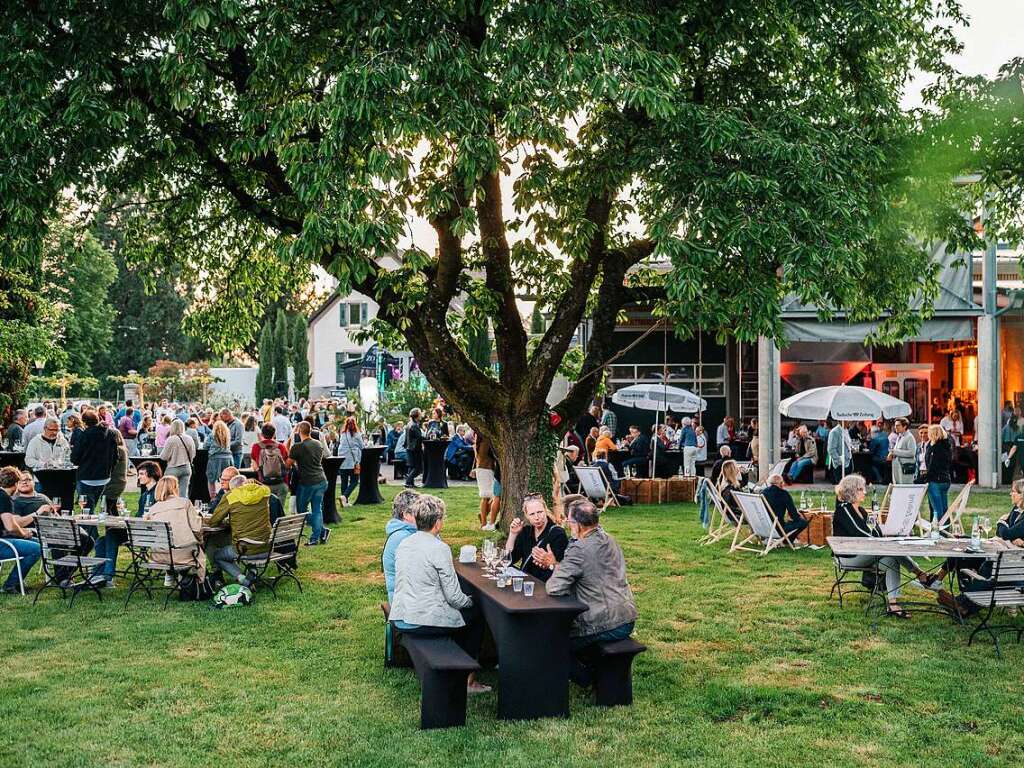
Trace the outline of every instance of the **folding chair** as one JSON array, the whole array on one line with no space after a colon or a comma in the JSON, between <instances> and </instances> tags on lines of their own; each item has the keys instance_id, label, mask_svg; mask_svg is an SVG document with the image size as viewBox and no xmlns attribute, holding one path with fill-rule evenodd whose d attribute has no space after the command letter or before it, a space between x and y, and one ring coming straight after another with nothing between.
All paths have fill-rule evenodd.
<instances>
[{"instance_id":1,"label":"folding chair","mask_svg":"<svg viewBox=\"0 0 1024 768\"><path fill-rule=\"evenodd\" d=\"M620 506L600 467L576 466L575 471L580 481L582 492L592 501L600 506L600 511L604 511L609 506Z\"/></svg>"},{"instance_id":2,"label":"folding chair","mask_svg":"<svg viewBox=\"0 0 1024 768\"><path fill-rule=\"evenodd\" d=\"M712 482L706 478L699 478L703 492L707 494L712 506L707 534L698 541L700 545L711 544L727 537L738 528L738 520L734 518L732 511L728 509L719 492Z\"/></svg>"},{"instance_id":3,"label":"folding chair","mask_svg":"<svg viewBox=\"0 0 1024 768\"><path fill-rule=\"evenodd\" d=\"M834 580L830 592L829 599L838 593L839 607L843 607L844 585L849 583L846 576L858 573L862 574L869 573L873 575L875 587L870 590L860 581L857 587L846 589L845 594L862 592L874 598L878 585L884 577L876 561L870 565L858 566L851 566L843 563L840 557L833 554ZM866 610L870 609L870 600Z\"/></svg>"},{"instance_id":4,"label":"folding chair","mask_svg":"<svg viewBox=\"0 0 1024 768\"><path fill-rule=\"evenodd\" d=\"M927 485L912 485L902 484L890 486L883 501L887 501L887 513L884 521L879 525L884 536L909 536L919 523L920 508L926 494Z\"/></svg>"},{"instance_id":5,"label":"folding chair","mask_svg":"<svg viewBox=\"0 0 1024 768\"><path fill-rule=\"evenodd\" d=\"M763 495L734 491L733 495L741 507L741 521L736 527L730 552L740 550L751 551L763 556L777 547L784 546L794 549L790 536L771 512ZM751 531L743 540L739 539L744 525ZM752 542L757 542L757 546L747 546Z\"/></svg>"},{"instance_id":6,"label":"folding chair","mask_svg":"<svg viewBox=\"0 0 1024 768\"><path fill-rule=\"evenodd\" d=\"M939 521L940 532L951 537L963 536L965 532L962 523L962 516L966 509L971 488L974 484L973 479L965 485L949 507L946 513Z\"/></svg>"},{"instance_id":7,"label":"folding chair","mask_svg":"<svg viewBox=\"0 0 1024 768\"><path fill-rule=\"evenodd\" d=\"M254 586L261 583L267 585L276 599L276 585L281 579L290 578L296 583L301 594L301 582L295 574L297 566L297 553L299 549L306 516L305 513L279 517L273 526L267 551L260 553L246 554L248 550L268 543L246 538L240 539L237 544L241 550L237 561L243 569L254 574L255 578ZM277 568L277 574L272 578L265 578L267 571L272 564Z\"/></svg>"},{"instance_id":8,"label":"folding chair","mask_svg":"<svg viewBox=\"0 0 1024 768\"><path fill-rule=\"evenodd\" d=\"M70 518L47 516L38 516L36 522L36 527L42 552L41 557L41 568L44 578L43 584L37 591L33 600L34 606L43 591L48 588L55 588L60 590L62 598L66 597L66 592L71 591L71 599L67 607L72 606L79 591L84 588L93 591L102 602L102 592L99 584L90 584L90 574L85 570L106 564L105 558L90 557L79 554L80 536L77 524ZM59 567L71 569L67 578L60 578L55 569Z\"/></svg>"},{"instance_id":9,"label":"folding chair","mask_svg":"<svg viewBox=\"0 0 1024 768\"><path fill-rule=\"evenodd\" d=\"M554 470L559 484L560 491L563 496L569 494L568 483L571 478L569 470L566 464L564 454L559 450L556 455Z\"/></svg>"},{"instance_id":10,"label":"folding chair","mask_svg":"<svg viewBox=\"0 0 1024 768\"><path fill-rule=\"evenodd\" d=\"M134 518L125 518L128 539L126 545L133 557L129 572L132 580L125 602L125 609L135 592L144 590L148 598L152 599L154 590L166 590L163 608L166 608L171 596L180 591L180 576L195 572L196 568L194 562L203 555L198 542L194 545L192 563L175 563L173 542L169 523L165 521L145 520ZM168 562L154 562L151 557L154 551L167 552ZM173 584L156 583L155 578L163 579L169 575Z\"/></svg>"},{"instance_id":11,"label":"folding chair","mask_svg":"<svg viewBox=\"0 0 1024 768\"><path fill-rule=\"evenodd\" d=\"M16 549L13 544L4 539L0 538L0 574L2 574L3 564L9 562L13 563L18 577L19 586L21 595L25 596L24 576L27 575L22 573L20 558ZM10 556L5 556L9 549Z\"/></svg>"},{"instance_id":12,"label":"folding chair","mask_svg":"<svg viewBox=\"0 0 1024 768\"><path fill-rule=\"evenodd\" d=\"M1015 633L1019 644L1024 634L1024 626L1011 624L991 624L991 618L997 608L1024 608L1024 552L1017 550L1001 552L996 562L991 579L987 580L989 588L981 590L969 590L962 593L963 597L981 608L987 610L981 621L971 634L968 641L970 646L978 633L984 631L993 639L997 657L1001 658L999 634ZM975 573L971 576L982 581L987 581Z\"/></svg>"}]
</instances>

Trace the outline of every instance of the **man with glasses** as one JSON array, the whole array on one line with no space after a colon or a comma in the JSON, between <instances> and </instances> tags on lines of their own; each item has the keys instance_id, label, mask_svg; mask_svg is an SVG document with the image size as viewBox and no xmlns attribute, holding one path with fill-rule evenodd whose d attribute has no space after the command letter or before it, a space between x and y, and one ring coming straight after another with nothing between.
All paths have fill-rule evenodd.
<instances>
[{"instance_id":1,"label":"man with glasses","mask_svg":"<svg viewBox=\"0 0 1024 768\"><path fill-rule=\"evenodd\" d=\"M241 473L235 466L229 466L222 471L218 481L218 491L214 498L210 500L209 511L212 514L222 499L230 490L230 481Z\"/></svg>"},{"instance_id":2,"label":"man with glasses","mask_svg":"<svg viewBox=\"0 0 1024 768\"><path fill-rule=\"evenodd\" d=\"M61 464L71 451L67 440L61 432L59 421L56 417L49 417L45 419L42 432L31 440L26 449L25 466L34 471L43 468Z\"/></svg>"}]
</instances>

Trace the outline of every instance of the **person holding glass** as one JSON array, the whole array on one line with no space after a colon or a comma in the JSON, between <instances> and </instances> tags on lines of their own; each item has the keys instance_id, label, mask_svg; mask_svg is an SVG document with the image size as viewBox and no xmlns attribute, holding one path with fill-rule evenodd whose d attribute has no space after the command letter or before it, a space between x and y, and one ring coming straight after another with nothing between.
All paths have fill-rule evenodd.
<instances>
[{"instance_id":1,"label":"person holding glass","mask_svg":"<svg viewBox=\"0 0 1024 768\"><path fill-rule=\"evenodd\" d=\"M510 524L509 533L505 546L505 551L510 557L510 562L532 577L544 582L548 580L557 565L562 559L569 542L564 529L555 523L554 519L542 495L538 493L531 493L524 497L521 516L513 519Z\"/></svg>"},{"instance_id":2,"label":"person holding glass","mask_svg":"<svg viewBox=\"0 0 1024 768\"><path fill-rule=\"evenodd\" d=\"M865 478L858 474L850 474L840 480L835 488L836 500L833 522L833 535L851 537L884 537L872 512L869 516L863 505L867 489ZM910 618L910 613L900 606L901 582L901 567L914 574L922 586L929 587L942 581L936 574L926 574L910 557L879 557L874 555L838 556L841 565L852 568L862 568L876 565L883 571L886 587L886 615L902 619ZM949 607L955 607L955 600L949 592L939 589L938 602Z\"/></svg>"},{"instance_id":3,"label":"person holding glass","mask_svg":"<svg viewBox=\"0 0 1024 768\"><path fill-rule=\"evenodd\" d=\"M19 594L23 588L24 580L33 566L41 558L41 547L23 527L14 522L12 497L21 477L21 471L14 467L7 466L0 469L0 553L6 558L13 556L19 560L21 573L20 580L17 568L12 568L2 588L3 594Z\"/></svg>"}]
</instances>

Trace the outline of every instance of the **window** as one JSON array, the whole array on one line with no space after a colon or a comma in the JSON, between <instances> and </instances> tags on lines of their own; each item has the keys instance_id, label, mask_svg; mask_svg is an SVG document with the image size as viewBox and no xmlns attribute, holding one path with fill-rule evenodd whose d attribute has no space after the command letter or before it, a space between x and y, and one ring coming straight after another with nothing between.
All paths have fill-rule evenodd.
<instances>
[{"instance_id":1,"label":"window","mask_svg":"<svg viewBox=\"0 0 1024 768\"><path fill-rule=\"evenodd\" d=\"M355 352L348 352L347 355L347 360L350 361L356 360L360 360L364 357L363 353Z\"/></svg>"},{"instance_id":2,"label":"window","mask_svg":"<svg viewBox=\"0 0 1024 768\"><path fill-rule=\"evenodd\" d=\"M340 303L340 325L343 327L351 327L362 326L366 324L368 320L368 304L363 302Z\"/></svg>"},{"instance_id":3,"label":"window","mask_svg":"<svg viewBox=\"0 0 1024 768\"><path fill-rule=\"evenodd\" d=\"M344 368L343 366L346 361L346 355L342 352L336 352L336 382L341 383L345 382L344 372Z\"/></svg>"}]
</instances>

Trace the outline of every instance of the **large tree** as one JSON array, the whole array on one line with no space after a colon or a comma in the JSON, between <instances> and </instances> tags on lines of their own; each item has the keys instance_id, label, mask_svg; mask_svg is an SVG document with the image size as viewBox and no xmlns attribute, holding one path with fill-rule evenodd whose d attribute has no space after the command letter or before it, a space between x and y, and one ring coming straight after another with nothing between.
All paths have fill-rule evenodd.
<instances>
[{"instance_id":1,"label":"large tree","mask_svg":"<svg viewBox=\"0 0 1024 768\"><path fill-rule=\"evenodd\" d=\"M188 274L212 288L189 318L190 327L223 347L253 336L266 298L294 288L315 264L380 304L379 321L400 332L431 384L470 422L494 440L502 470L506 514L516 508L529 483L547 485L551 473L536 462L551 441L545 397L579 324L587 316L592 328L581 374L556 410L562 420L574 419L592 397L612 349L616 315L628 302L646 302L683 336L702 328L744 339L780 334L779 303L786 293L862 320L886 313L880 336L899 335L919 322L909 297L935 288L926 254L908 241L901 196L908 122L898 103L911 69L936 70L955 43L943 20L960 15L954 0L762 0L744 3L648 0L416 0L291 1L201 4L188 0L29 0L0 10L0 150L18 156L0 190L14 204L0 222L17 244L34 236L38 212L71 187L81 196L116 194L138 202L125 211L139 260L187 264ZM462 293L492 317L499 373L494 378L469 359ZM379 259L399 249L414 217L430 223L436 242L413 241L397 270L381 269ZM531 352L516 296L532 296L551 321Z\"/></svg>"}]
</instances>

